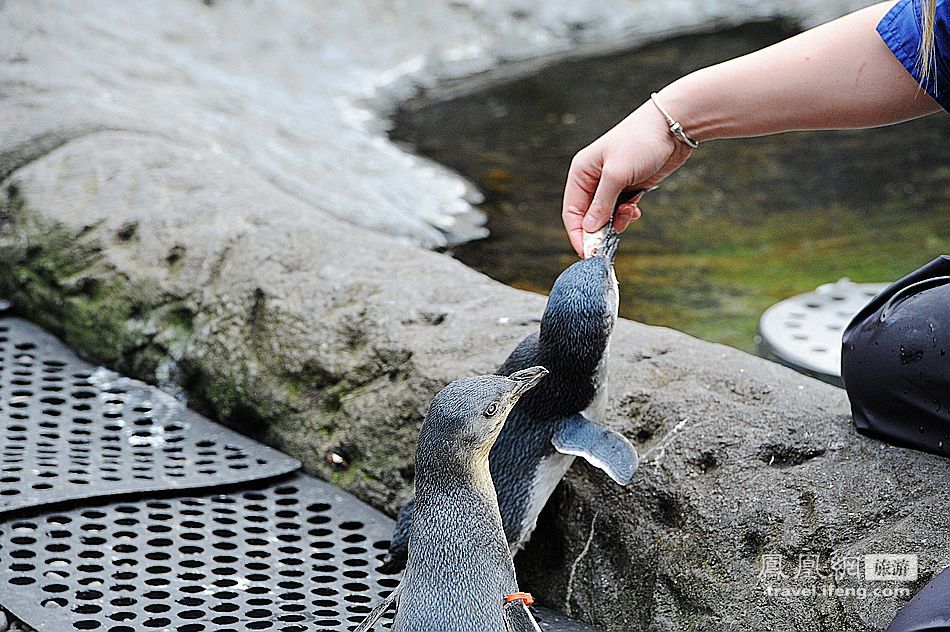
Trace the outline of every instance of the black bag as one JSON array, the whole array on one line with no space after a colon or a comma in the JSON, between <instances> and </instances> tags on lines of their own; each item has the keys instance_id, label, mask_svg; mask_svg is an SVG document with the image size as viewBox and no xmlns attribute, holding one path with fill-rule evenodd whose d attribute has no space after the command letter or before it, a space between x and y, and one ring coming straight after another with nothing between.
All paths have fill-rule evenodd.
<instances>
[{"instance_id":1,"label":"black bag","mask_svg":"<svg viewBox=\"0 0 950 632\"><path fill-rule=\"evenodd\" d=\"M932 580L905 606L901 610L887 629L887 632L933 632L946 631L950 626L950 569L945 569Z\"/></svg>"},{"instance_id":2,"label":"black bag","mask_svg":"<svg viewBox=\"0 0 950 632\"><path fill-rule=\"evenodd\" d=\"M871 301L851 322L844 333L842 355L842 376L851 404L854 424L860 433L896 444L950 457L950 256L944 255L888 287Z\"/></svg>"}]
</instances>

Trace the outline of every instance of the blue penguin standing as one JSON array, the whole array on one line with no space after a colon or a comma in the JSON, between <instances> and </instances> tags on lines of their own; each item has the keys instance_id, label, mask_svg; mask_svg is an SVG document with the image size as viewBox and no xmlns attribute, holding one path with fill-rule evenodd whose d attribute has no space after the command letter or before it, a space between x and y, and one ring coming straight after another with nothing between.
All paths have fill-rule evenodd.
<instances>
[{"instance_id":1,"label":"blue penguin standing","mask_svg":"<svg viewBox=\"0 0 950 632\"><path fill-rule=\"evenodd\" d=\"M617 483L626 485L639 465L636 450L623 436L596 423L605 418L607 395L607 365L610 338L617 318L619 295L613 264L620 236L611 228L595 254L570 266L558 277L551 290L538 332L522 340L497 372L504 375L535 365L544 365L552 373L541 385L523 397L510 415L491 453L490 466L510 551L514 554L528 541L544 505L577 456L603 470ZM400 514L388 553L380 569L385 572L395 572L404 568L416 501L410 500Z\"/></svg>"},{"instance_id":2,"label":"blue penguin standing","mask_svg":"<svg viewBox=\"0 0 950 632\"><path fill-rule=\"evenodd\" d=\"M392 632L541 632L524 603L531 596L518 592L517 581L489 468L489 454L510 412L521 397L549 373L544 367L535 366L514 372L508 377L496 375L464 378L449 384L432 400L419 435L416 458L416 503L408 549L408 565L401 583L386 600L374 608L357 628L357 632L367 632L387 609L397 606Z\"/></svg>"}]
</instances>

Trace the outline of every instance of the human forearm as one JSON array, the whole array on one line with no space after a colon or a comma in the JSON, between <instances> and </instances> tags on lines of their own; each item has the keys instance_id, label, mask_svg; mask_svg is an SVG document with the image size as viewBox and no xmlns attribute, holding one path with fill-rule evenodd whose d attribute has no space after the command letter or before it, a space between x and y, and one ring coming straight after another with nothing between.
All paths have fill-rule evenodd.
<instances>
[{"instance_id":1,"label":"human forearm","mask_svg":"<svg viewBox=\"0 0 950 632\"><path fill-rule=\"evenodd\" d=\"M940 106L924 92L887 47L876 32L876 25L894 3L888 2L869 7L754 53L701 70L686 76L660 91L659 100L697 141L752 136L797 130L857 128L879 126L922 116L939 110Z\"/></svg>"},{"instance_id":2,"label":"human forearm","mask_svg":"<svg viewBox=\"0 0 950 632\"><path fill-rule=\"evenodd\" d=\"M918 84L877 33L877 25L893 5L893 1L869 7L758 52L692 73L661 90L656 98L683 127L688 135L695 141L764 135L788 131L872 127L919 117L940 110L940 106ZM562 218L576 252L583 251L583 233L599 229L613 216L618 231L641 215L635 199L615 207L621 191L655 186L689 159L691 148L670 135L667 122L653 103L647 102L575 156L569 170L562 207Z\"/></svg>"}]
</instances>

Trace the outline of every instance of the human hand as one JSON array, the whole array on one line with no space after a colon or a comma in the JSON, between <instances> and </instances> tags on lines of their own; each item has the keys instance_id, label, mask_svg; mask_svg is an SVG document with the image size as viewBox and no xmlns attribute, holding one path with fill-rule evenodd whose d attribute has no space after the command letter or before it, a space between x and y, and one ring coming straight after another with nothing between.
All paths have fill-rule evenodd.
<instances>
[{"instance_id":1,"label":"human hand","mask_svg":"<svg viewBox=\"0 0 950 632\"><path fill-rule=\"evenodd\" d=\"M665 119L651 102L647 102L593 143L576 154L570 166L562 206L562 219L573 247L578 254L583 257L583 232L595 232L609 221L620 194L627 189L645 190L656 185L677 169L689 158L692 150L684 143L677 141L670 133ZM630 222L640 217L638 195L618 207L614 220L614 229L624 231Z\"/></svg>"}]
</instances>

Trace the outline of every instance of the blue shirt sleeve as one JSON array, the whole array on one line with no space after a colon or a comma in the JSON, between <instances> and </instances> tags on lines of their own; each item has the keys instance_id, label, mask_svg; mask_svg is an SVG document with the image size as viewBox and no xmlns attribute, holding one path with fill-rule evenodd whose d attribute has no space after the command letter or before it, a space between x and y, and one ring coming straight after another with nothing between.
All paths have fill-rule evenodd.
<instances>
[{"instance_id":1,"label":"blue shirt sleeve","mask_svg":"<svg viewBox=\"0 0 950 632\"><path fill-rule=\"evenodd\" d=\"M936 8L934 43L935 70L925 82L921 78L921 67L919 61L919 53L922 36L921 16L922 0L899 0L878 24L877 31L895 56L907 70L945 110L950 110L950 29L950 0L938 0Z\"/></svg>"}]
</instances>

